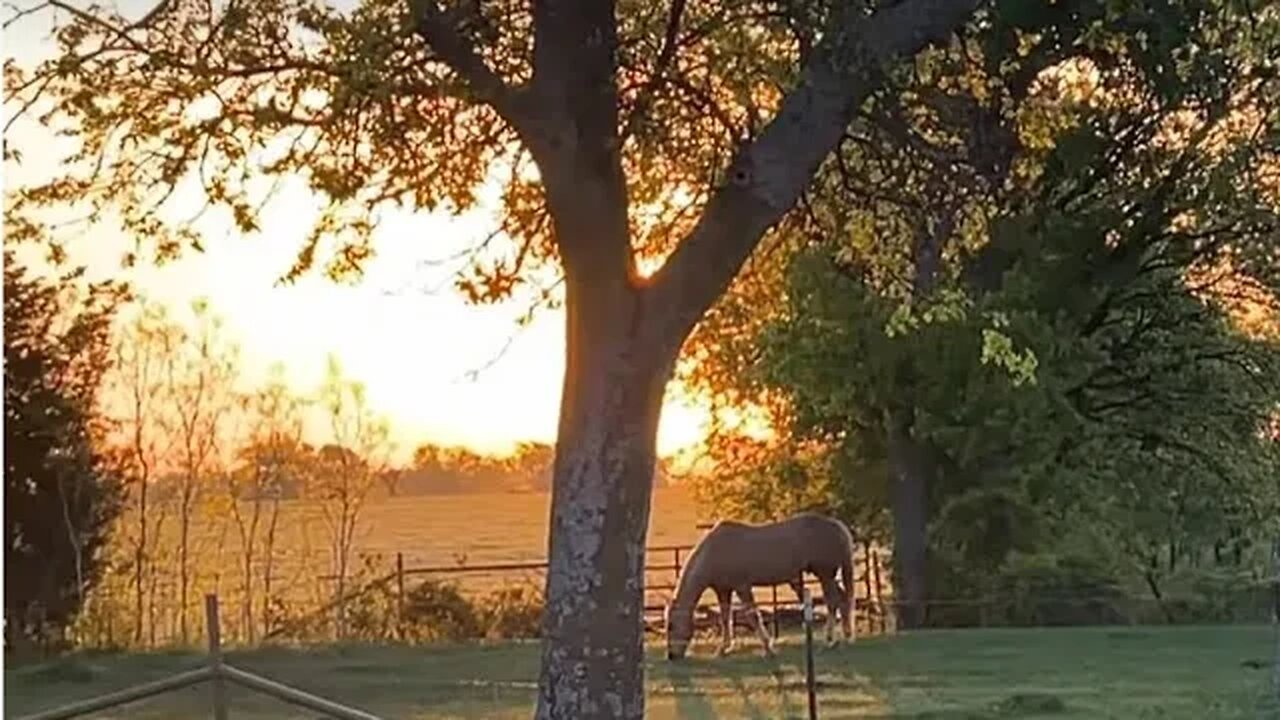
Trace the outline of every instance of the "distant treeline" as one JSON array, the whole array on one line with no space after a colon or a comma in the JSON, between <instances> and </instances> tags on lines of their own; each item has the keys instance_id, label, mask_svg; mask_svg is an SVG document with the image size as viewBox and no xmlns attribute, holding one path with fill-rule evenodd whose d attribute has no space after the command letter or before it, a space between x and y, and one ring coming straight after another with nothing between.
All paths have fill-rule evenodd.
<instances>
[{"instance_id":1,"label":"distant treeline","mask_svg":"<svg viewBox=\"0 0 1280 720\"><path fill-rule=\"evenodd\" d=\"M537 442L519 443L512 455L500 456L480 454L466 448L442 446L428 443L418 446L408 467L391 471L386 487L392 495L418 495L502 492L548 492L551 487L554 458L554 445ZM671 485L672 477L667 461L659 459L655 473L656 482L661 486Z\"/></svg>"},{"instance_id":2,"label":"distant treeline","mask_svg":"<svg viewBox=\"0 0 1280 720\"><path fill-rule=\"evenodd\" d=\"M418 446L411 461L403 466L393 466L377 471L377 494L387 496L446 495L495 493L546 492L550 491L554 459L554 445L537 442L521 442L510 455L483 454L464 447L440 445L425 443ZM311 463L301 462L295 465L296 472L281 474L276 485L267 490L284 499L299 499L307 496L308 477L305 468L315 462L315 455L337 451L331 445L319 449L299 442L292 452L299 458L313 458ZM655 471L655 481L660 488L675 483L667 460L659 459ZM253 499L247 493L240 499ZM246 490L252 492L251 484Z\"/></svg>"}]
</instances>

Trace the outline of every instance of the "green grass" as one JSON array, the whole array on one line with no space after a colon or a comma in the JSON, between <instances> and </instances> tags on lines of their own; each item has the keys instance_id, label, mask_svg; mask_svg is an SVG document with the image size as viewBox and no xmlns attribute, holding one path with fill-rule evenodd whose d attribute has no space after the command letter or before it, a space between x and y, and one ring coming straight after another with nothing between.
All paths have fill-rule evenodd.
<instances>
[{"instance_id":1,"label":"green grass","mask_svg":"<svg viewBox=\"0 0 1280 720\"><path fill-rule=\"evenodd\" d=\"M1265 626L938 631L858 640L858 644L817 653L820 718L963 720L1011 718L1155 718L1197 720L1280 718L1280 707L1268 702L1274 634ZM529 718L539 657L535 643L424 648L394 647L328 647L310 650L265 649L228 655L232 664L389 718ZM655 645L648 666L648 718L804 718L806 708L802 647L796 638L785 639L776 662L761 658L755 641L744 636L734 656L712 658L710 642L695 646L695 657L682 663L667 663ZM43 664L5 670L5 717L14 717L198 666L199 654L157 653L130 655L81 655ZM97 716L152 719L208 716L208 687L199 687ZM313 718L317 715L233 688L232 718Z\"/></svg>"}]
</instances>

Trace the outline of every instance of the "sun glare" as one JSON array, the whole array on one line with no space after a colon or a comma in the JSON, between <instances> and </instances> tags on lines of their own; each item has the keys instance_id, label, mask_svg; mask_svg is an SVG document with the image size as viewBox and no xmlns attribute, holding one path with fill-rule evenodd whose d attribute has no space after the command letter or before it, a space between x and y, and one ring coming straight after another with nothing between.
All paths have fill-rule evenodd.
<instances>
[{"instance_id":1,"label":"sun glare","mask_svg":"<svg viewBox=\"0 0 1280 720\"><path fill-rule=\"evenodd\" d=\"M469 305L452 285L461 257L494 227L483 208L458 216L391 210L383 213L375 237L376 255L357 284L336 284L314 272L287 286L276 283L292 264L321 206L302 181L294 177L275 188L257 233L242 236L226 212L203 212L204 194L197 181L183 182L165 208L170 221L191 222L204 239L204 250L158 267L144 262L125 270L119 261L134 245L113 216L101 216L72 228L65 246L70 262L87 266L90 279L127 278L143 298L161 304L179 319L195 299L204 298L240 351L241 385L254 388L266 379L273 364L280 364L292 391L308 394L320 384L329 356L336 358L347 377L364 385L371 408L390 422L396 457L407 458L420 442L466 446L483 453L506 454L521 440L554 441L563 371L564 338L562 310L542 310L525 326L517 322L528 306L520 302L484 307ZM674 392L664 410L658 441L661 454L669 455L697 442L703 436L708 414ZM6 138L15 147L49 147L48 131L29 121L16 123ZM56 173L56 157L26 152L20 177L31 179ZM312 442L325 442L323 418L313 417L307 423ZM658 260L642 263L649 273L662 263ZM22 255L39 263L39 251Z\"/></svg>"}]
</instances>

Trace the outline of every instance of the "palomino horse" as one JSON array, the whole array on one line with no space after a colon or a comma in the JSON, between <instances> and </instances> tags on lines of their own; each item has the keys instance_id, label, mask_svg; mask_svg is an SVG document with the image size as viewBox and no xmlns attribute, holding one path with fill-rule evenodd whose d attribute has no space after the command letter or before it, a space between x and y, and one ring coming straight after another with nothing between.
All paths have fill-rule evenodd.
<instances>
[{"instance_id":1,"label":"palomino horse","mask_svg":"<svg viewBox=\"0 0 1280 720\"><path fill-rule=\"evenodd\" d=\"M852 534L844 523L836 519L815 513L801 513L783 521L764 525L751 525L730 521L718 522L694 549L678 580L675 596L666 611L668 658L674 660L685 656L692 635L693 613L699 599L708 587L715 591L720 607L721 654L728 652L733 644L732 596L736 593L747 610L767 654L773 655L772 645L753 597L752 586L788 584L800 595L802 590L802 573L807 572L820 579L828 609L826 632L828 645L835 644L834 630L835 614L841 614L844 637L853 641L854 581L852 563L854 544ZM835 579L839 571L844 588Z\"/></svg>"}]
</instances>

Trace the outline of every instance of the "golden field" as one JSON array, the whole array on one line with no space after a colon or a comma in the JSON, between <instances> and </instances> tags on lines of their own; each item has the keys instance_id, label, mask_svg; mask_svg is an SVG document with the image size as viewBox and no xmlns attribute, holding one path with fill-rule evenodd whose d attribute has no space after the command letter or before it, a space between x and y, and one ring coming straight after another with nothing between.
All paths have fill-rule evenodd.
<instances>
[{"instance_id":1,"label":"golden field","mask_svg":"<svg viewBox=\"0 0 1280 720\"><path fill-rule=\"evenodd\" d=\"M545 559L550 497L540 493L399 496L371 498L359 512L348 570L348 593L367 581L395 572L397 552L402 555L410 584L419 578L411 573L414 568L535 562ZM270 504L262 503L255 532L251 587L256 616L260 614L267 571L271 578L271 596L284 605L284 614L293 616L320 608L334 599L333 516L320 503L292 500L280 502L273 548L268 559L266 538L270 524ZM197 634L203 594L216 591L233 625L244 606L245 590L244 553L253 505L241 502L235 511L227 505L208 504L193 521L189 542L191 571L186 596L190 633ZM152 553L156 562L153 592L148 578L147 605L154 600L158 642L181 634L177 608L182 606L178 550L180 543L179 522L170 508L160 523ZM106 634L118 640L120 627L131 626L136 593L131 572L129 541L136 529L126 522L114 548L118 568L99 588L95 605L101 609L91 632L102 642ZM702 518L688 490L666 486L655 491L647 545L693 545L703 532L696 528ZM483 573L440 573L432 576L456 581L466 594L523 583L541 587L542 573L536 570ZM671 553L656 553L649 558L650 565L671 564ZM670 583L673 572L651 573L650 583Z\"/></svg>"}]
</instances>

